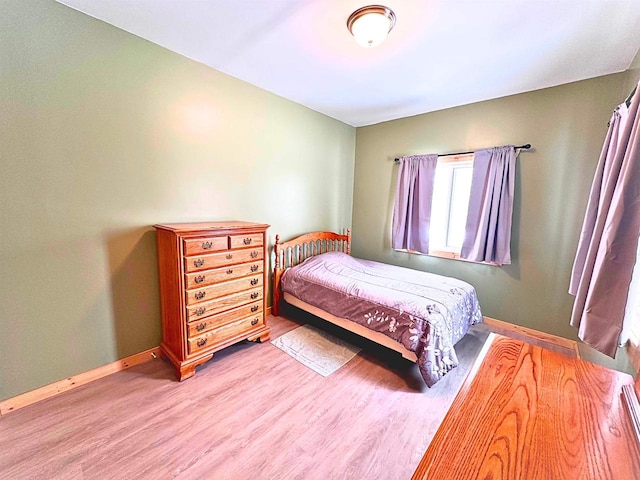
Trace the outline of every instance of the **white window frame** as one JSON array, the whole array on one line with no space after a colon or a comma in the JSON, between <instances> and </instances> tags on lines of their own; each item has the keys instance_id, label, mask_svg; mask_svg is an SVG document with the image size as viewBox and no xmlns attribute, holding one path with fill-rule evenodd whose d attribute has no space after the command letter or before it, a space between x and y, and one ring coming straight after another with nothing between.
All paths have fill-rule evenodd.
<instances>
[{"instance_id":1,"label":"white window frame","mask_svg":"<svg viewBox=\"0 0 640 480\"><path fill-rule=\"evenodd\" d=\"M460 256L461 246L452 246L448 238L451 233L451 228L452 202L454 191L455 171L460 168L473 169L473 154L460 155L443 157L438 158L438 162L436 168L436 179L442 180L442 173L446 173L445 179L447 183L446 199L446 205L437 205L437 203L432 204L432 221L435 219L438 224L438 215L434 216L433 212L437 209L441 208L446 211L444 225L442 228L444 232L444 242L442 235L438 235L432 236L433 229L430 233L430 246L428 255L437 257L464 260ZM435 188L442 187L441 183ZM431 242L435 239L435 243Z\"/></svg>"}]
</instances>

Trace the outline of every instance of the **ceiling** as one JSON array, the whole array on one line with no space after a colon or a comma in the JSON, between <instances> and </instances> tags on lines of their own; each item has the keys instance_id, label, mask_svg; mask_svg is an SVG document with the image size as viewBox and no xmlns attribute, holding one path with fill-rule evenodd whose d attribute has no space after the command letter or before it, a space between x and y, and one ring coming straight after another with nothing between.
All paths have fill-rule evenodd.
<instances>
[{"instance_id":1,"label":"ceiling","mask_svg":"<svg viewBox=\"0 0 640 480\"><path fill-rule=\"evenodd\" d=\"M194 60L356 127L552 86L626 70L640 47L640 0L383 0L397 15L396 25L383 45L369 49L358 46L346 28L346 20L354 10L369 3L363 0L57 0L62 3Z\"/></svg>"}]
</instances>

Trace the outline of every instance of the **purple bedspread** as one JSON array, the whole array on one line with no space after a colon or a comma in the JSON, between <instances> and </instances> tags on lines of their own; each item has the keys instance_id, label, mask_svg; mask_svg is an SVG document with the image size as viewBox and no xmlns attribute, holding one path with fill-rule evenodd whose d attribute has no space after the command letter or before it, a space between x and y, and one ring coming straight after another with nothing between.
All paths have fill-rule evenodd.
<instances>
[{"instance_id":1,"label":"purple bedspread","mask_svg":"<svg viewBox=\"0 0 640 480\"><path fill-rule=\"evenodd\" d=\"M469 326L483 320L475 289L467 283L457 279L401 267L355 258L343 253L329 252L308 259L284 273L281 284L283 291L305 302L339 317L348 319L391 337L416 354L421 373L427 385L432 386L459 363L453 346L466 334Z\"/></svg>"}]
</instances>

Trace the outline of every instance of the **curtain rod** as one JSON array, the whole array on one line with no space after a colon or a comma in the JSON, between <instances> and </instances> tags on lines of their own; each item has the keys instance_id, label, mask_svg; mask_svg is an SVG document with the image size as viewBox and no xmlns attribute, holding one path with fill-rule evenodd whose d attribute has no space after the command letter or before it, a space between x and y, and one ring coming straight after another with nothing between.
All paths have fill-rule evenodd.
<instances>
[{"instance_id":1,"label":"curtain rod","mask_svg":"<svg viewBox=\"0 0 640 480\"><path fill-rule=\"evenodd\" d=\"M438 157L453 156L458 155L462 155L471 154L475 152L473 151L469 151L467 152L461 152L442 154L438 154ZM515 149L523 149L527 150L531 148L531 144L525 144L520 146L516 146ZM399 164L400 160L400 159L395 157L394 162Z\"/></svg>"}]
</instances>

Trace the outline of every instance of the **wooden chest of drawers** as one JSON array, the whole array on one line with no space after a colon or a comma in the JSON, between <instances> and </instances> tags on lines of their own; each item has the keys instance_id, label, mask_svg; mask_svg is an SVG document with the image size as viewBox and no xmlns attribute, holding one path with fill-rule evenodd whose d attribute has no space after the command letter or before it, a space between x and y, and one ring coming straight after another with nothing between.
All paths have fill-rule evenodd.
<instances>
[{"instance_id":1,"label":"wooden chest of drawers","mask_svg":"<svg viewBox=\"0 0 640 480\"><path fill-rule=\"evenodd\" d=\"M266 265L266 231L268 225L245 222L211 222L155 225L157 232L159 274L162 311L162 332L161 354L175 366L177 376L181 381L194 375L196 367L211 359L216 351L245 339L264 341L269 339L269 329L265 322L266 300L265 290L267 270Z\"/></svg>"}]
</instances>

